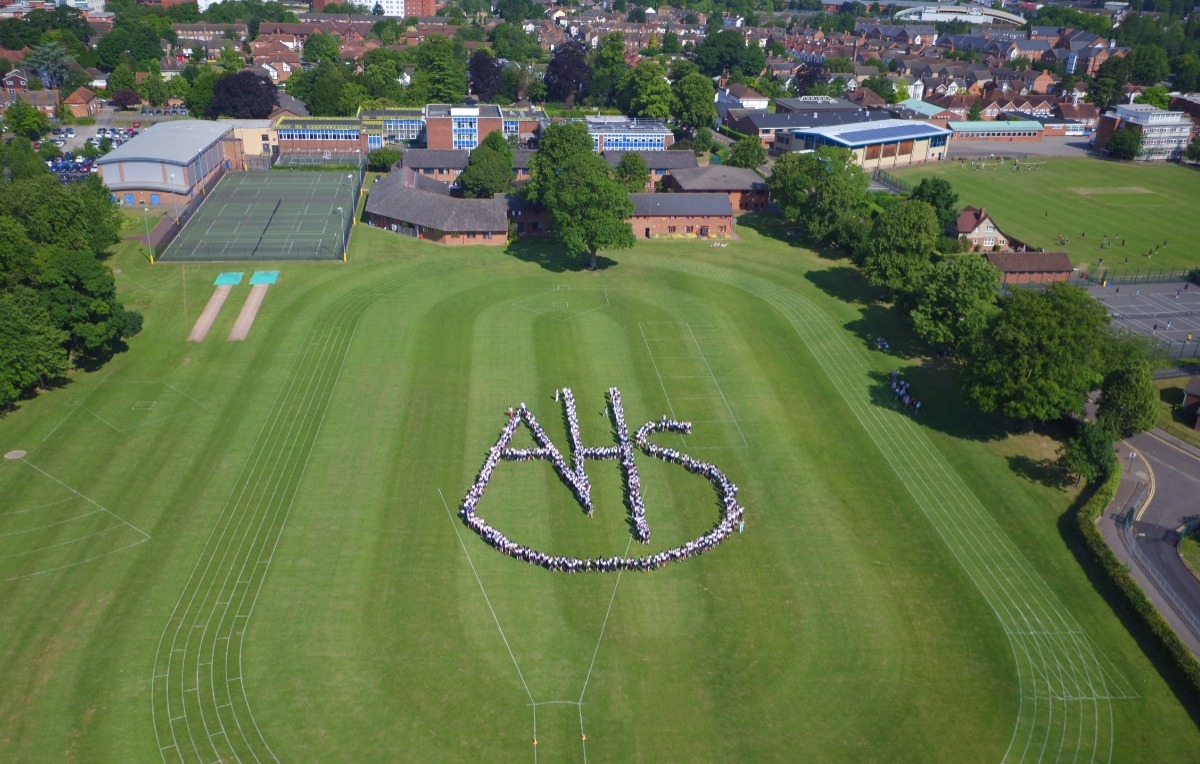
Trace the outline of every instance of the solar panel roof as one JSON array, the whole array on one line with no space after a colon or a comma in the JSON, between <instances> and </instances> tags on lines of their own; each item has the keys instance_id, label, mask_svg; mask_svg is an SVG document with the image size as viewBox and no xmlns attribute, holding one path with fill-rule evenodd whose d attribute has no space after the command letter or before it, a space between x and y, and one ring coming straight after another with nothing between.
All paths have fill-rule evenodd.
<instances>
[{"instance_id":1,"label":"solar panel roof","mask_svg":"<svg viewBox=\"0 0 1200 764\"><path fill-rule=\"evenodd\" d=\"M889 140L896 140L939 135L946 131L922 124L907 124L873 128L861 130L842 132L836 138L849 143L868 143Z\"/></svg>"}]
</instances>

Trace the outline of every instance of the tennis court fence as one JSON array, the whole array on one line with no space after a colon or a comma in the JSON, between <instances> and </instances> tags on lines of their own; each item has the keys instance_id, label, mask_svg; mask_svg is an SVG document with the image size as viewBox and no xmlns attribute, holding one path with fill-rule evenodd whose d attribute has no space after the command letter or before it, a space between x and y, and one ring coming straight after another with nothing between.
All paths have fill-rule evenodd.
<instances>
[{"instance_id":1,"label":"tennis court fence","mask_svg":"<svg viewBox=\"0 0 1200 764\"><path fill-rule=\"evenodd\" d=\"M228 172L222 165L207 184L201 190L201 195L194 197L188 204L178 206L172 205L163 217L149 233L147 243L151 258L156 261L183 229L186 223L196 211L206 196L224 176Z\"/></svg>"}]
</instances>

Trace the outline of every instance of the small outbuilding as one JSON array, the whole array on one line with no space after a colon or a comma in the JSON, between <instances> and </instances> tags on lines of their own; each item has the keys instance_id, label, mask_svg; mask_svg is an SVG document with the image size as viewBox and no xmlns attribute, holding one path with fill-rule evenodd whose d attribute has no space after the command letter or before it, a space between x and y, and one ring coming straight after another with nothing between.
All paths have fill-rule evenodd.
<instances>
[{"instance_id":1,"label":"small outbuilding","mask_svg":"<svg viewBox=\"0 0 1200 764\"><path fill-rule=\"evenodd\" d=\"M1001 272L1002 284L1022 284L1064 282L1069 280L1073 272L1073 267L1066 253L1060 252L991 252L986 254L987 260Z\"/></svg>"},{"instance_id":2,"label":"small outbuilding","mask_svg":"<svg viewBox=\"0 0 1200 764\"><path fill-rule=\"evenodd\" d=\"M1195 416L1194 425L1194 429L1200 430L1200 375L1191 377L1184 391L1182 406L1185 411L1190 412Z\"/></svg>"}]
</instances>

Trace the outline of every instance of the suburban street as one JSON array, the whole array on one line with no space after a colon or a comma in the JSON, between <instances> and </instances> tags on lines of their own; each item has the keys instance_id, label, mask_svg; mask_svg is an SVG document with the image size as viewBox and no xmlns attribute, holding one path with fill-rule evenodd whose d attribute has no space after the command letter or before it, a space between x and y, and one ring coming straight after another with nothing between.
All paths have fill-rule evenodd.
<instances>
[{"instance_id":1,"label":"suburban street","mask_svg":"<svg viewBox=\"0 0 1200 764\"><path fill-rule=\"evenodd\" d=\"M1125 441L1126 447L1120 458L1125 472L1116 498L1101 521L1103 535L1118 557L1130 565L1131 573L1167 620L1193 652L1200 657L1200 583L1179 557L1177 546L1182 528L1200 519L1200 451L1156 429L1135 436ZM1122 526L1130 506L1135 506L1133 521L1126 531Z\"/></svg>"}]
</instances>

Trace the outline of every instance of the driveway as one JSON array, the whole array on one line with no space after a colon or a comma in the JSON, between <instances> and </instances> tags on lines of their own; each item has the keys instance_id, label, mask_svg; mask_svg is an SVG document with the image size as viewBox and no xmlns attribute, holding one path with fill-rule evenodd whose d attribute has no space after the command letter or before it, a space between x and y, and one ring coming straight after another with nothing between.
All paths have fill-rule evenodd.
<instances>
[{"instance_id":1,"label":"driveway","mask_svg":"<svg viewBox=\"0 0 1200 764\"><path fill-rule=\"evenodd\" d=\"M1181 531L1200 519L1200 451L1156 429L1135 436L1120 444L1122 466L1126 468L1116 497L1101 522L1101 530L1106 540L1120 559L1130 566L1131 573L1176 632L1196 655L1200 657L1200 583L1182 561L1177 548Z\"/></svg>"}]
</instances>

